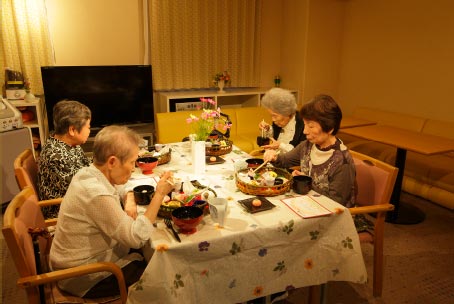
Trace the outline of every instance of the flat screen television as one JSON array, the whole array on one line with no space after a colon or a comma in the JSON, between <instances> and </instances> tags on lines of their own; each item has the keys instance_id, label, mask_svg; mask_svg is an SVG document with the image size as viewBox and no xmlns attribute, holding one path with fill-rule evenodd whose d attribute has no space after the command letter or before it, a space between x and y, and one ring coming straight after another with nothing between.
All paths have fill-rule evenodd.
<instances>
[{"instance_id":1,"label":"flat screen television","mask_svg":"<svg viewBox=\"0 0 454 304\"><path fill-rule=\"evenodd\" d=\"M88 106L92 112L91 127L95 132L105 126L113 124L130 125L137 125L150 123L154 121L153 104L152 71L151 65L118 65L114 66L41 66L45 102L49 125L49 130L53 130L53 106L59 101L65 99L76 100Z\"/></svg>"}]
</instances>

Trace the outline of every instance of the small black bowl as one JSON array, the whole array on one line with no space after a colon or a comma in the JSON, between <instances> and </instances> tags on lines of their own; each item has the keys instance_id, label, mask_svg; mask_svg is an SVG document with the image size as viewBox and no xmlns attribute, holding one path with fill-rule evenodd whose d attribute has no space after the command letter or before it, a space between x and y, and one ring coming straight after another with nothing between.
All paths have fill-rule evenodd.
<instances>
[{"instance_id":1,"label":"small black bowl","mask_svg":"<svg viewBox=\"0 0 454 304\"><path fill-rule=\"evenodd\" d=\"M247 159L246 162L248 164L248 168L256 168L265 162L263 161L265 160L258 158L249 158L251 159Z\"/></svg>"},{"instance_id":2,"label":"small black bowl","mask_svg":"<svg viewBox=\"0 0 454 304\"><path fill-rule=\"evenodd\" d=\"M154 187L150 185L141 185L133 188L134 198L137 205L148 205L151 201L151 199L154 193Z\"/></svg>"},{"instance_id":3,"label":"small black bowl","mask_svg":"<svg viewBox=\"0 0 454 304\"><path fill-rule=\"evenodd\" d=\"M284 182L285 181L281 178L275 178L274 185L282 185Z\"/></svg>"}]
</instances>

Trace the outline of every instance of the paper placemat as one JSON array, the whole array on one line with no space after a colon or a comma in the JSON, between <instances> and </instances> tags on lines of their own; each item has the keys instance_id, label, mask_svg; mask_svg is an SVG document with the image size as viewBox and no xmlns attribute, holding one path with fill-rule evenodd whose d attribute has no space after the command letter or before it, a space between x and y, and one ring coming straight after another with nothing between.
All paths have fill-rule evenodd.
<instances>
[{"instance_id":1,"label":"paper placemat","mask_svg":"<svg viewBox=\"0 0 454 304\"><path fill-rule=\"evenodd\" d=\"M309 218L329 215L333 213L326 208L318 201L314 197L307 195L297 196L289 198L284 199L281 201L285 204L298 215L304 218Z\"/></svg>"}]
</instances>

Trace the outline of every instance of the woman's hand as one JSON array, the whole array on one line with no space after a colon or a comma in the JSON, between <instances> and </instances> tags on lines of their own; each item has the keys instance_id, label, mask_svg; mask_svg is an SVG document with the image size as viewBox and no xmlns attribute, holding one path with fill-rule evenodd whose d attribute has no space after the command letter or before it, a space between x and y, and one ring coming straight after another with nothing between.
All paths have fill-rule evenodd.
<instances>
[{"instance_id":1,"label":"woman's hand","mask_svg":"<svg viewBox=\"0 0 454 304\"><path fill-rule=\"evenodd\" d=\"M291 174L293 175L291 176L295 176L304 175L301 171L297 170L293 170Z\"/></svg>"},{"instance_id":2,"label":"woman's hand","mask_svg":"<svg viewBox=\"0 0 454 304\"><path fill-rule=\"evenodd\" d=\"M259 123L259 129L262 130L269 131L270 129L270 125L263 120Z\"/></svg>"},{"instance_id":3,"label":"woman's hand","mask_svg":"<svg viewBox=\"0 0 454 304\"><path fill-rule=\"evenodd\" d=\"M124 204L124 209L127 215L134 219L136 219L137 215L137 205L135 201L133 192L129 191L126 195L125 206Z\"/></svg>"},{"instance_id":4,"label":"woman's hand","mask_svg":"<svg viewBox=\"0 0 454 304\"><path fill-rule=\"evenodd\" d=\"M160 177L160 179L156 187L156 192L162 195L163 197L169 193L174 190L175 185L173 181L173 176L172 172L168 171L165 171Z\"/></svg>"},{"instance_id":5,"label":"woman's hand","mask_svg":"<svg viewBox=\"0 0 454 304\"><path fill-rule=\"evenodd\" d=\"M279 149L280 145L280 142L271 137L269 137L270 141L270 142L268 145L264 145L260 148L269 149L275 149L275 150Z\"/></svg>"},{"instance_id":6,"label":"woman's hand","mask_svg":"<svg viewBox=\"0 0 454 304\"><path fill-rule=\"evenodd\" d=\"M278 154L276 150L266 150L263 157L264 161L268 162L272 162L277 160L277 154Z\"/></svg>"}]
</instances>

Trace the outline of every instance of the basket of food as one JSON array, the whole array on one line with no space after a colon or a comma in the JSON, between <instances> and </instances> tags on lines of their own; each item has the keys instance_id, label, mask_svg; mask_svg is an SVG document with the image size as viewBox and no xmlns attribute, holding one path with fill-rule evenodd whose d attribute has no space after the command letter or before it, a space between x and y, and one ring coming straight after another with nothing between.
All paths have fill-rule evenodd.
<instances>
[{"instance_id":1,"label":"basket of food","mask_svg":"<svg viewBox=\"0 0 454 304\"><path fill-rule=\"evenodd\" d=\"M291 189L293 179L291 174L286 169L276 168L271 166L262 168L254 172L252 168L244 169L241 170L236 173L236 185L240 191L246 194L261 196L274 196L283 194L287 192Z\"/></svg>"},{"instance_id":2,"label":"basket of food","mask_svg":"<svg viewBox=\"0 0 454 304\"><path fill-rule=\"evenodd\" d=\"M171 159L171 149L170 147L162 146L162 148L158 149L157 150L154 146L148 148L148 151L141 153L139 153L141 158L142 157L148 157L148 156L152 157L156 157L158 160L158 165L160 165L168 163Z\"/></svg>"},{"instance_id":3,"label":"basket of food","mask_svg":"<svg viewBox=\"0 0 454 304\"><path fill-rule=\"evenodd\" d=\"M232 150L233 142L229 140L225 139L217 141L217 140L210 142L206 145L206 155L209 156L218 156L227 154L231 152Z\"/></svg>"},{"instance_id":4,"label":"basket of food","mask_svg":"<svg viewBox=\"0 0 454 304\"><path fill-rule=\"evenodd\" d=\"M165 153L161 153L157 156L158 160L158 165L160 165L168 163L171 159L171 149L169 148Z\"/></svg>"},{"instance_id":5,"label":"basket of food","mask_svg":"<svg viewBox=\"0 0 454 304\"><path fill-rule=\"evenodd\" d=\"M217 197L217 193L212 189L199 183L196 179L191 181L183 182L182 184L181 191L172 195L172 199L162 202L162 203L158 212L158 216L162 218L170 218L172 211L179 207L186 206L195 206L200 208L204 210L204 214L206 214L208 210L207 208L207 204L203 204L202 201L206 202L213 197Z\"/></svg>"}]
</instances>

